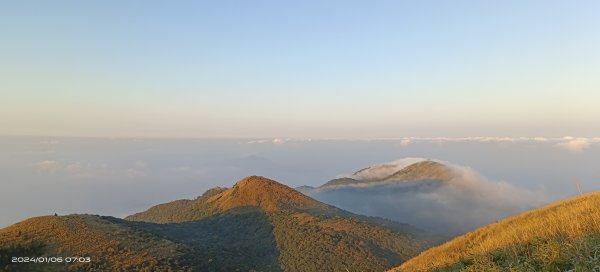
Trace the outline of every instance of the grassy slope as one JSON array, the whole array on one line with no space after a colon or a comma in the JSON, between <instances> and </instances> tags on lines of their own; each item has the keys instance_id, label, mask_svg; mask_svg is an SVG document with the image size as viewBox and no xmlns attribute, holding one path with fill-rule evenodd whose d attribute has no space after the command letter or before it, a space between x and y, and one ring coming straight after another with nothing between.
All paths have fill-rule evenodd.
<instances>
[{"instance_id":1,"label":"grassy slope","mask_svg":"<svg viewBox=\"0 0 600 272\"><path fill-rule=\"evenodd\" d=\"M454 173L452 169L445 165L434 161L422 161L410 165L383 179L383 181L409 181L428 180L449 181L455 177L456 177L456 173Z\"/></svg>"},{"instance_id":2,"label":"grassy slope","mask_svg":"<svg viewBox=\"0 0 600 272\"><path fill-rule=\"evenodd\" d=\"M252 209L244 209L224 214L207 217L201 220L186 223L160 224L127 221L117 218L88 215L48 216L31 218L0 230L0 271L175 271L250 271L254 269L258 271L279 271L276 249L271 226L262 212ZM92 258L90 263L51 264L43 263L11 263L12 257L31 257L79 256Z\"/></svg>"},{"instance_id":3,"label":"grassy slope","mask_svg":"<svg viewBox=\"0 0 600 272\"><path fill-rule=\"evenodd\" d=\"M262 177L250 177L240 181L232 188L219 193L201 197L193 201L178 201L156 206L147 211L130 216L127 220L162 223L183 223L221 214L245 207L255 207L264 212L272 228L272 232L279 255L279 265L283 270L292 271L359 271L381 271L405 261L432 244L429 237L408 226L387 221L358 216L314 200L286 186Z\"/></svg>"},{"instance_id":4,"label":"grassy slope","mask_svg":"<svg viewBox=\"0 0 600 272\"><path fill-rule=\"evenodd\" d=\"M128 227L103 217L88 215L72 215L70 216L47 216L31 218L0 230L0 271L62 271L66 270L81 271L119 271L130 270L147 271L153 269L168 271L170 267L178 263L186 252L185 247L171 241L156 236L144 231ZM64 257L75 256L90 257L92 261L88 263L74 263L67 265L31 264L11 264L11 257L28 257L31 256L60 256ZM179 265L184 271L186 266Z\"/></svg>"},{"instance_id":5,"label":"grassy slope","mask_svg":"<svg viewBox=\"0 0 600 272\"><path fill-rule=\"evenodd\" d=\"M123 223L137 229L141 229L165 238L183 244L194 253L185 256L185 263L192 265L195 271L280 271L278 260L278 253L272 231L272 227L264 212L252 207L245 207L210 216L198 220L186 222L163 224L129 221Z\"/></svg>"},{"instance_id":6,"label":"grassy slope","mask_svg":"<svg viewBox=\"0 0 600 272\"><path fill-rule=\"evenodd\" d=\"M0 230L0 271L242 271L382 271L397 265L415 255L430 245L431 237L407 225L386 220L355 215L314 200L274 181L259 177L251 177L238 182L232 189L212 189L196 200L183 200L156 206L143 213L129 217L129 221L115 218L88 215L48 216L32 218ZM83 256L92 258L92 263L61 265L35 264L10 264L10 258L14 256Z\"/></svg>"},{"instance_id":7,"label":"grassy slope","mask_svg":"<svg viewBox=\"0 0 600 272\"><path fill-rule=\"evenodd\" d=\"M518 215L483 227L428 250L398 267L394 271L565 271L571 269L578 271L592 271L593 266L600 271L600 191L576 197Z\"/></svg>"}]
</instances>

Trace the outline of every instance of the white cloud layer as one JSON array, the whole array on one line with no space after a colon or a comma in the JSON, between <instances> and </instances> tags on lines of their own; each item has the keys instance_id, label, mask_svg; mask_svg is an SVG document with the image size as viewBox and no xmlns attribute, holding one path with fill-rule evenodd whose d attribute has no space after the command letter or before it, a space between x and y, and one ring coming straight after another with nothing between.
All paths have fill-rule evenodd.
<instances>
[{"instance_id":1,"label":"white cloud layer","mask_svg":"<svg viewBox=\"0 0 600 272\"><path fill-rule=\"evenodd\" d=\"M518 213L548 203L545 194L517 187L506 182L489 180L468 167L442 162L454 171L454 178L447 182L430 180L396 183L371 182L353 186L339 186L329 189L319 189L307 193L319 200L364 215L385 217L396 221L408 223L427 230L450 235L466 232L475 228ZM373 180L390 175L392 171L397 170L423 159L415 158L410 158L390 163L376 165L368 169L359 172L361 178ZM354 174L354 178L360 177Z\"/></svg>"},{"instance_id":2,"label":"white cloud layer","mask_svg":"<svg viewBox=\"0 0 600 272\"><path fill-rule=\"evenodd\" d=\"M42 173L51 174L64 175L65 177L76 178L93 178L102 176L106 172L108 171L108 166L105 164L98 165L94 165L90 163L83 163L78 161L72 162L61 162L53 160L45 160L36 164L37 171Z\"/></svg>"},{"instance_id":3,"label":"white cloud layer","mask_svg":"<svg viewBox=\"0 0 600 272\"><path fill-rule=\"evenodd\" d=\"M585 149L589 148L594 141L593 139L591 140L587 138L576 138L568 136L569 137L564 137L564 142L561 142L556 145L558 146L572 152L577 153L582 153Z\"/></svg>"},{"instance_id":4,"label":"white cloud layer","mask_svg":"<svg viewBox=\"0 0 600 272\"><path fill-rule=\"evenodd\" d=\"M52 160L46 160L39 162L37 165L37 170L41 172L49 173L51 174L57 172L60 168L61 167L59 162Z\"/></svg>"}]
</instances>

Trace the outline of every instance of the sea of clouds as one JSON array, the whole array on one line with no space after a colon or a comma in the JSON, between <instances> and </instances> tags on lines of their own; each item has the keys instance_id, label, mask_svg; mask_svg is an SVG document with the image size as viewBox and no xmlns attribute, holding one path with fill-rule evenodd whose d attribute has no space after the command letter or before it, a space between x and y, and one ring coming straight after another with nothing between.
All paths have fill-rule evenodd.
<instances>
[{"instance_id":1,"label":"sea of clouds","mask_svg":"<svg viewBox=\"0 0 600 272\"><path fill-rule=\"evenodd\" d=\"M451 169L453 178L447 181L429 180L424 180L394 183L376 181L381 180L411 164L426 160L425 158L406 158L397 161L376 165L353 174L351 178L371 181L352 185L344 185L317 189L306 193L318 200L360 214L383 217L400 222L406 222L423 229L441 234L452 235L460 234L484 225L548 203L549 199L544 192L521 188L507 182L490 180L468 167L457 165L443 161L438 161Z\"/></svg>"},{"instance_id":2,"label":"sea of clouds","mask_svg":"<svg viewBox=\"0 0 600 272\"><path fill-rule=\"evenodd\" d=\"M410 157L435 158L473 169L475 179L463 179L464 185L458 182L430 193L421 192L414 193L413 188L393 188L378 195L395 206L406 207L406 211L413 211L413 218L425 221L429 218L446 215L452 221L451 214L463 211L460 207L481 205L483 199L490 202L471 214L473 224L492 220L504 212L511 213L529 204L535 205L540 194L552 201L578 194L577 184L583 192L600 190L600 142L598 138L567 137L555 138L499 138L493 137L372 139L368 140L346 139L130 139L108 138L28 137L0 137L0 226L5 226L33 216L53 214L87 213L109 215L120 217L143 210L152 205L182 198L195 198L213 186L230 186L247 175L263 175L293 187L304 185L318 186L338 176L349 175L369 165ZM363 199L361 208L357 206L355 210L370 214L378 200ZM434 207L443 207L448 214L428 214L421 212L427 204ZM500 207L498 203L509 203L509 207L490 217L489 208ZM400 191L404 198L398 199L391 191ZM462 194L467 188L474 188L471 194ZM382 188L370 188L375 192Z\"/></svg>"}]
</instances>

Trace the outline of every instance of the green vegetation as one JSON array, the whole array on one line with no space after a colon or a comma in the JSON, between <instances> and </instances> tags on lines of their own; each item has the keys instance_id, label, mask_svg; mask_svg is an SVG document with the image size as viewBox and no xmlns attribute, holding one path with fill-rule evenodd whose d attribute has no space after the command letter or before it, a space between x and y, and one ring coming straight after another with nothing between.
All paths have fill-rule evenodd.
<instances>
[{"instance_id":1,"label":"green vegetation","mask_svg":"<svg viewBox=\"0 0 600 272\"><path fill-rule=\"evenodd\" d=\"M0 230L0 271L382 271L401 264L395 271L600 271L600 193L588 194L525 213L478 229L441 245L421 252L441 239L422 232L410 226L379 218L360 216L320 203L285 186L261 177L248 177L229 189L220 188L211 190L195 200L181 200L159 205L123 220L115 218L90 215L48 216L32 218ZM79 256L92 258L90 263L16 264L11 262L11 257L26 257Z\"/></svg>"},{"instance_id":2,"label":"green vegetation","mask_svg":"<svg viewBox=\"0 0 600 272\"><path fill-rule=\"evenodd\" d=\"M32 218L0 230L0 250L2 257L0 261L0 269L7 271L120 271L132 270L139 271L157 270L170 271L173 266L178 264L186 252L185 248L173 242L158 237L140 229L134 229L121 224L117 224L104 217L88 215L73 215L69 216L48 216ZM11 262L11 257L90 257L91 262L57 263L58 264L38 263L16 264ZM186 270L188 266L182 265L179 270Z\"/></svg>"},{"instance_id":3,"label":"green vegetation","mask_svg":"<svg viewBox=\"0 0 600 272\"><path fill-rule=\"evenodd\" d=\"M268 242L265 238L262 243L267 245L272 243L276 246L277 258L277 267L285 271L380 271L392 267L413 256L422 250L432 245L435 237L428 236L417 230L406 225L395 223L391 221L360 216L318 202L288 187L261 177L250 177L240 181L232 188L216 194L205 195L193 201L177 201L152 207L148 211L131 216L126 219L144 222L169 223L201 222L215 215L223 216L232 213L239 213L239 209L251 207L264 213L265 217L259 224L269 224L272 241ZM247 224L245 220L230 221L231 224ZM247 243L255 243L250 239Z\"/></svg>"},{"instance_id":4,"label":"green vegetation","mask_svg":"<svg viewBox=\"0 0 600 272\"><path fill-rule=\"evenodd\" d=\"M0 230L0 267L6 271L33 271L41 269L61 271L380 271L393 267L410 258L431 245L437 239L407 225L381 219L356 215L316 201L288 187L261 177L249 177L240 181L230 189L219 188L211 189L195 200L180 200L155 206L144 212L122 219L89 215L49 216L30 219ZM91 257L93 262L51 266L46 264L30 265L11 265L9 257L23 254L38 256L78 256Z\"/></svg>"},{"instance_id":5,"label":"green vegetation","mask_svg":"<svg viewBox=\"0 0 600 272\"><path fill-rule=\"evenodd\" d=\"M426 161L418 162L410 165L400 170L385 178L384 181L408 181L427 180L431 180L448 181L454 178L455 174L452 169L445 165L434 161Z\"/></svg>"},{"instance_id":6,"label":"green vegetation","mask_svg":"<svg viewBox=\"0 0 600 272\"><path fill-rule=\"evenodd\" d=\"M428 161L417 162L407 166L393 173L386 177L378 179L359 180L347 177L339 178L331 180L324 184L318 187L320 189L332 187L354 185L363 183L384 182L394 183L397 182L420 181L435 181L440 182L449 181L456 177L456 173L449 167L438 162L427 160ZM364 168L353 174L356 175L363 171L370 169L371 168ZM392 165L385 165L379 167L395 167ZM308 190L313 190L310 188L304 188L300 187L301 189Z\"/></svg>"},{"instance_id":7,"label":"green vegetation","mask_svg":"<svg viewBox=\"0 0 600 272\"><path fill-rule=\"evenodd\" d=\"M439 246L430 249L403 264L395 270L400 271L600 271L600 193L592 193L563 201L535 210L483 227L459 237Z\"/></svg>"},{"instance_id":8,"label":"green vegetation","mask_svg":"<svg viewBox=\"0 0 600 272\"><path fill-rule=\"evenodd\" d=\"M243 207L235 209L230 212L210 216L199 220L179 223L158 224L143 222L132 222L124 221L123 223L136 228L143 229L156 235L183 244L190 249L192 253L184 256L184 262L193 265L195 271L279 271L278 258L278 253L272 232L272 227L264 213L255 207Z\"/></svg>"},{"instance_id":9,"label":"green vegetation","mask_svg":"<svg viewBox=\"0 0 600 272\"><path fill-rule=\"evenodd\" d=\"M595 234L572 240L567 237L556 236L546 239L535 239L528 243L516 245L493 251L487 254L481 254L472 256L459 262L449 267L442 268L434 271L463 271L467 272L484 271L586 271L600 271L600 234Z\"/></svg>"},{"instance_id":10,"label":"green vegetation","mask_svg":"<svg viewBox=\"0 0 600 272\"><path fill-rule=\"evenodd\" d=\"M43 252L43 244L39 243L34 242L24 245L20 244L16 244L4 245L0 247L0 271L29 271L33 272L52 271L57 271L64 270L64 266L60 265L45 265L45 267L41 267L40 265L25 263L18 264L12 263L12 258L16 256L41 256Z\"/></svg>"},{"instance_id":11,"label":"green vegetation","mask_svg":"<svg viewBox=\"0 0 600 272\"><path fill-rule=\"evenodd\" d=\"M284 271L347 271L382 271L403 261L415 255L421 250L426 247L427 243L417 240L413 236L400 233L350 217L338 216L316 216L310 213L294 211L284 211L284 212L272 215L271 219L274 226L274 234L280 254L279 261Z\"/></svg>"}]
</instances>

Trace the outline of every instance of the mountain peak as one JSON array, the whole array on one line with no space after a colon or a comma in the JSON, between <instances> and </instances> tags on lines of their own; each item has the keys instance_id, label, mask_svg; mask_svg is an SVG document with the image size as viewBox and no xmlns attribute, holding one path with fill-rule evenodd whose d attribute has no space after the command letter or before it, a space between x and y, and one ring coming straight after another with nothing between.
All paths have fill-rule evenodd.
<instances>
[{"instance_id":1,"label":"mountain peak","mask_svg":"<svg viewBox=\"0 0 600 272\"><path fill-rule=\"evenodd\" d=\"M406 181L429 180L435 180L448 181L454 178L456 174L451 167L439 162L431 160L424 160L426 161L417 162L407 166L384 179L384 181Z\"/></svg>"},{"instance_id":2,"label":"mountain peak","mask_svg":"<svg viewBox=\"0 0 600 272\"><path fill-rule=\"evenodd\" d=\"M410 165L428 160L424 158L410 158L404 158L396 161L380 164L376 164L362 169L352 174L351 178L356 180L369 181L380 181Z\"/></svg>"},{"instance_id":3,"label":"mountain peak","mask_svg":"<svg viewBox=\"0 0 600 272\"><path fill-rule=\"evenodd\" d=\"M228 189L219 187L210 189L201 196L193 200L178 200L154 206L146 211L129 216L125 219L150 222L167 223L191 221L227 212L234 209L248 207L261 210L268 213L277 212L284 210L306 210L319 211L325 213L334 212L339 209L319 202L287 186L270 179L260 176L249 176L240 180L232 187Z\"/></svg>"},{"instance_id":4,"label":"mountain peak","mask_svg":"<svg viewBox=\"0 0 600 272\"><path fill-rule=\"evenodd\" d=\"M252 175L254 176L249 176L242 179L237 182L232 188L240 188L261 189L284 189L281 187L288 187L275 181L262 176Z\"/></svg>"},{"instance_id":5,"label":"mountain peak","mask_svg":"<svg viewBox=\"0 0 600 272\"><path fill-rule=\"evenodd\" d=\"M429 180L436 181L448 182L457 177L458 173L453 166L447 165L442 161L420 158L408 158L389 163L370 166L362 169L356 172L350 177L337 178L329 181L319 187L319 189L371 184L372 185L421 181ZM311 193L311 189L303 188L305 192Z\"/></svg>"},{"instance_id":6,"label":"mountain peak","mask_svg":"<svg viewBox=\"0 0 600 272\"><path fill-rule=\"evenodd\" d=\"M221 209L226 210L237 207L246 206L256 206L268 211L272 211L277 210L283 206L286 206L303 209L316 208L323 208L327 206L312 199L287 186L270 179L260 176L249 176L239 181L230 189L210 199Z\"/></svg>"}]
</instances>

